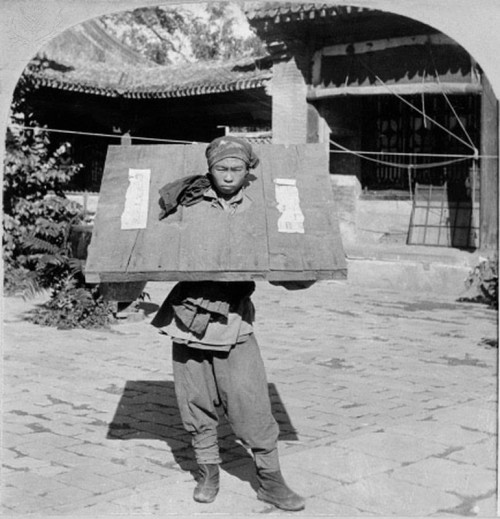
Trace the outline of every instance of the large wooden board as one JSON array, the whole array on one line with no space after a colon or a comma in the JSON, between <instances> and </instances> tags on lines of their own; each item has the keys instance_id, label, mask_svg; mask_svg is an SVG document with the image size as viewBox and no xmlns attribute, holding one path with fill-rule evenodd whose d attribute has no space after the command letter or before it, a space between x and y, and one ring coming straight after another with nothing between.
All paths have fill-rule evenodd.
<instances>
[{"instance_id":1,"label":"large wooden board","mask_svg":"<svg viewBox=\"0 0 500 519\"><path fill-rule=\"evenodd\" d=\"M109 282L199 280L224 280L228 281L260 279L274 281L346 278L346 263L334 207L328 171L327 151L322 144L301 145L256 145L255 150L260 158L260 166L251 171L252 179L244 192L252 201L247 210L233 215L211 208L205 203L179 208L177 212L159 221L158 191L165 184L188 175L206 173L205 145L159 145L109 146L92 238L89 248L85 271L88 282ZM123 229L121 217L124 211L130 169L151 170L146 229ZM303 232L285 232L278 222L283 216L283 209L278 207L277 196L278 184L294 183L303 219Z\"/></svg>"}]
</instances>

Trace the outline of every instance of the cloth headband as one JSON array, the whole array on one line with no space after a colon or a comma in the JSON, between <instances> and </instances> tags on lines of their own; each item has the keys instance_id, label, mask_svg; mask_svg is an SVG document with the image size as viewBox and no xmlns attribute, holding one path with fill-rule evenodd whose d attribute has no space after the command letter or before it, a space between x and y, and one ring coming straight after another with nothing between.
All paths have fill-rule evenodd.
<instances>
[{"instance_id":1,"label":"cloth headband","mask_svg":"<svg viewBox=\"0 0 500 519\"><path fill-rule=\"evenodd\" d=\"M206 156L209 168L210 168L216 163L226 158L237 158L243 160L249 168L254 168L259 164L259 159L254 152L250 143L243 139L238 137L228 135L217 138L210 143L206 150Z\"/></svg>"}]
</instances>

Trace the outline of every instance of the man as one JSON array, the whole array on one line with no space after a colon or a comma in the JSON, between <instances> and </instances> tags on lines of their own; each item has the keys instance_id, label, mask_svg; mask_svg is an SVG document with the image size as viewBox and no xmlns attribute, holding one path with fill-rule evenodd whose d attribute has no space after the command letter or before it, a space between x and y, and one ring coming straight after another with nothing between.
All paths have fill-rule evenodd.
<instances>
[{"instance_id":1,"label":"man","mask_svg":"<svg viewBox=\"0 0 500 519\"><path fill-rule=\"evenodd\" d=\"M251 450L256 467L259 484L257 498L284 510L295 511L305 508L304 499L289 488L284 480L280 469L277 445L279 428L272 414L265 371L259 348L253 332L254 308L250 298L255 288L254 282L205 282L182 282L176 285L165 301L152 323L170 336L172 341L174 380L177 400L184 427L192 436L192 443L199 468L199 476L193 497L198 502L209 503L214 501L219 490L219 468L220 460L217 439L217 407L221 406L236 436ZM228 135L214 140L206 149L209 175L188 177L169 184L160 190L162 213L159 218L167 217L181 205L183 210L190 211L189 206L196 205L201 218L211 211L224 211L231 215L251 209L251 200L245 195L245 186L249 179L249 171L259 163L250 143ZM281 283L288 289L304 288L311 284Z\"/></svg>"}]
</instances>

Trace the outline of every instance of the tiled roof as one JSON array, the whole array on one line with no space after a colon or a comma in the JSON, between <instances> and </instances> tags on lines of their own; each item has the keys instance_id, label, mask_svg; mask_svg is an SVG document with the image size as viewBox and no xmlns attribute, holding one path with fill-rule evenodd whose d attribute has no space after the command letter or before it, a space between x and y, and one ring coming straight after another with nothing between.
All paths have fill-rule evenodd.
<instances>
[{"instance_id":1,"label":"tiled roof","mask_svg":"<svg viewBox=\"0 0 500 519\"><path fill-rule=\"evenodd\" d=\"M110 97L141 98L161 98L190 96L260 88L271 78L271 63L267 58L241 60L230 62L203 62L169 66L159 65L144 58L108 34L100 23L94 20L80 25L66 31L52 41L39 52L47 58L47 67L33 75L34 83L38 86Z\"/></svg>"},{"instance_id":2,"label":"tiled roof","mask_svg":"<svg viewBox=\"0 0 500 519\"><path fill-rule=\"evenodd\" d=\"M249 22L270 19L275 23L295 21L296 20L309 20L346 15L357 14L371 11L370 9L348 6L338 6L330 4L318 3L301 3L279 2L266 2L254 3L245 3L245 14Z\"/></svg>"},{"instance_id":3,"label":"tiled roof","mask_svg":"<svg viewBox=\"0 0 500 519\"><path fill-rule=\"evenodd\" d=\"M187 64L180 66L132 66L111 67L106 64L97 63L93 65L53 69L49 67L34 76L35 86L113 97L138 98L160 98L179 97L218 93L263 87L271 78L271 64L248 61L227 63L210 62Z\"/></svg>"}]
</instances>

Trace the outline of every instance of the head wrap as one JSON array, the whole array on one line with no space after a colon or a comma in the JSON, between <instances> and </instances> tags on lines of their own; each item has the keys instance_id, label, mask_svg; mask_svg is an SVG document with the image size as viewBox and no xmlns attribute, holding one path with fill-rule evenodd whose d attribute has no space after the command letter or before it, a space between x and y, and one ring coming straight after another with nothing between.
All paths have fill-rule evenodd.
<instances>
[{"instance_id":1,"label":"head wrap","mask_svg":"<svg viewBox=\"0 0 500 519\"><path fill-rule=\"evenodd\" d=\"M216 163L226 158L237 158L243 160L249 168L254 168L259 164L259 159L255 154L250 143L244 139L237 137L229 135L217 138L210 143L206 150L206 156L209 168L210 168Z\"/></svg>"}]
</instances>

